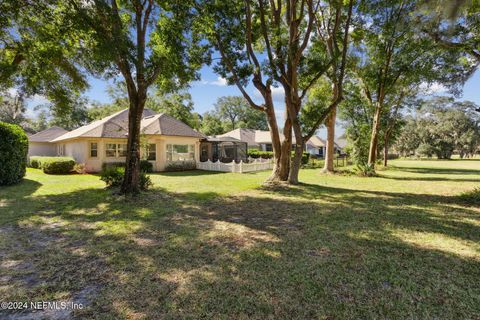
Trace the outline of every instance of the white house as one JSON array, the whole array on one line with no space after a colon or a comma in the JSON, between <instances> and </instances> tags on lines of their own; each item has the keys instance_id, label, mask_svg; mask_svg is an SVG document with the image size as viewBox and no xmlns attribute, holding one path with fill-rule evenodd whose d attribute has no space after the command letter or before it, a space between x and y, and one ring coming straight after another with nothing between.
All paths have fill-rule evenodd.
<instances>
[{"instance_id":1,"label":"white house","mask_svg":"<svg viewBox=\"0 0 480 320\"><path fill-rule=\"evenodd\" d=\"M103 163L114 162L124 162L127 150L128 120L128 108L112 115L69 132L59 128L51 128L30 137L29 150L29 156L39 155L52 156L72 156L77 163L84 164L87 172L96 172L100 171ZM206 137L179 120L165 114L155 114L151 109L145 109L141 123L142 143L142 157L152 162L155 171L163 171L169 163L173 163L181 161L198 161L200 141Z\"/></svg>"}]
</instances>

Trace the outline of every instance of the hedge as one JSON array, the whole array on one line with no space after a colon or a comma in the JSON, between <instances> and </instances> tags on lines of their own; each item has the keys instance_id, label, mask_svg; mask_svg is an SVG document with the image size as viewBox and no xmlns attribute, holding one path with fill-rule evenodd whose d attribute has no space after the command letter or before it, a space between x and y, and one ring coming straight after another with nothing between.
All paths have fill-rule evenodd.
<instances>
[{"instance_id":1,"label":"hedge","mask_svg":"<svg viewBox=\"0 0 480 320\"><path fill-rule=\"evenodd\" d=\"M31 156L30 159L30 166L34 168L42 169L44 173L51 174L66 174L70 173L73 169L75 165L75 160L70 157L55 157L35 156Z\"/></svg>"},{"instance_id":2,"label":"hedge","mask_svg":"<svg viewBox=\"0 0 480 320\"><path fill-rule=\"evenodd\" d=\"M0 185L8 185L20 182L25 175L26 171L28 148L28 137L20 126L6 123L0 121Z\"/></svg>"}]
</instances>

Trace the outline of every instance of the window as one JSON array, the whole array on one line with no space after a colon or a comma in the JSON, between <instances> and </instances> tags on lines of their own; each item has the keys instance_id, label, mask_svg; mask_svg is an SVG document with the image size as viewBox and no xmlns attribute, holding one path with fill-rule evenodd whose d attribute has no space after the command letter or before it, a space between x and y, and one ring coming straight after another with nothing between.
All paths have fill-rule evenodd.
<instances>
[{"instance_id":1,"label":"window","mask_svg":"<svg viewBox=\"0 0 480 320\"><path fill-rule=\"evenodd\" d=\"M147 160L154 161L156 160L156 144L148 144L147 149Z\"/></svg>"},{"instance_id":2,"label":"window","mask_svg":"<svg viewBox=\"0 0 480 320\"><path fill-rule=\"evenodd\" d=\"M167 161L177 161L194 160L195 158L195 146L193 145L182 145L168 144L167 147Z\"/></svg>"},{"instance_id":3,"label":"window","mask_svg":"<svg viewBox=\"0 0 480 320\"><path fill-rule=\"evenodd\" d=\"M265 151L272 152L273 150L272 144L265 144Z\"/></svg>"},{"instance_id":4,"label":"window","mask_svg":"<svg viewBox=\"0 0 480 320\"><path fill-rule=\"evenodd\" d=\"M95 158L98 156L98 144L96 143L90 143L90 157Z\"/></svg>"},{"instance_id":5,"label":"window","mask_svg":"<svg viewBox=\"0 0 480 320\"><path fill-rule=\"evenodd\" d=\"M117 157L126 157L127 155L127 144L117 144Z\"/></svg>"},{"instance_id":6,"label":"window","mask_svg":"<svg viewBox=\"0 0 480 320\"><path fill-rule=\"evenodd\" d=\"M127 153L127 144L119 144L107 143L106 146L106 157L115 157L117 158L122 157L126 157Z\"/></svg>"},{"instance_id":7,"label":"window","mask_svg":"<svg viewBox=\"0 0 480 320\"><path fill-rule=\"evenodd\" d=\"M112 144L108 143L106 145L106 157L116 157L116 149L117 145L116 144Z\"/></svg>"},{"instance_id":8,"label":"window","mask_svg":"<svg viewBox=\"0 0 480 320\"><path fill-rule=\"evenodd\" d=\"M57 145L57 155L60 156L64 156L65 154L65 146L64 144L61 144Z\"/></svg>"}]
</instances>

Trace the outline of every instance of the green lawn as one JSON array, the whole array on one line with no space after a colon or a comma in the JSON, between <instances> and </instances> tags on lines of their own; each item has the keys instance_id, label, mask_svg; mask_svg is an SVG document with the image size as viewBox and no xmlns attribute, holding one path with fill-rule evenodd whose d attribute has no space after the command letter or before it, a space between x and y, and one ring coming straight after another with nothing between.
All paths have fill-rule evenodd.
<instances>
[{"instance_id":1,"label":"green lawn","mask_svg":"<svg viewBox=\"0 0 480 320\"><path fill-rule=\"evenodd\" d=\"M71 301L87 305L86 309L61 314L33 313L8 313L11 319L34 319L77 316L81 318L116 319L175 319L180 318L255 319L303 318L329 319L480 319L480 208L462 204L455 195L480 185L480 160L427 161L391 160L391 169L379 171L379 177L364 178L346 174L322 175L318 169L302 170L303 185L275 190L260 188L268 173L238 174L198 172L153 174L154 189L131 201L111 194L96 175L45 176L40 170L29 169L25 180L19 185L0 188L0 301Z\"/></svg>"}]
</instances>

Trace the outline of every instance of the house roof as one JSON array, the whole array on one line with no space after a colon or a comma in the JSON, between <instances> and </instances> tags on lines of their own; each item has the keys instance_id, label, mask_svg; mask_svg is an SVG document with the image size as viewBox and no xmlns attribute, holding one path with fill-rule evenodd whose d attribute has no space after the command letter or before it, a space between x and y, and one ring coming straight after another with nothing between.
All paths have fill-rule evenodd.
<instances>
[{"instance_id":1,"label":"house roof","mask_svg":"<svg viewBox=\"0 0 480 320\"><path fill-rule=\"evenodd\" d=\"M141 129L142 133L147 134L155 134L173 136L184 136L201 138L205 138L205 136L184 123L166 114L162 113L163 114L157 114L143 118L141 124Z\"/></svg>"},{"instance_id":2,"label":"house roof","mask_svg":"<svg viewBox=\"0 0 480 320\"><path fill-rule=\"evenodd\" d=\"M251 129L245 128L239 128L226 133L221 135L217 135L217 137L232 137L247 143L250 146L257 146L260 144L268 144L272 142L270 131L258 130ZM280 132L280 140L283 141L285 136ZM292 136L292 142L295 143L295 138L296 137Z\"/></svg>"},{"instance_id":3,"label":"house roof","mask_svg":"<svg viewBox=\"0 0 480 320\"><path fill-rule=\"evenodd\" d=\"M128 131L128 109L124 109L114 114L86 125L64 134L51 141L55 142L82 137L95 138L126 138ZM141 125L142 132L146 134L155 134L179 136L203 137L204 136L194 130L184 123L165 114L157 114L153 111L149 109L144 109Z\"/></svg>"},{"instance_id":4,"label":"house roof","mask_svg":"<svg viewBox=\"0 0 480 320\"><path fill-rule=\"evenodd\" d=\"M313 136L308 140L307 144L316 148L326 147L326 141L317 136Z\"/></svg>"},{"instance_id":5,"label":"house roof","mask_svg":"<svg viewBox=\"0 0 480 320\"><path fill-rule=\"evenodd\" d=\"M30 142L50 142L56 138L68 132L68 131L64 129L57 126L53 126L53 127L47 129L39 132L28 137Z\"/></svg>"},{"instance_id":6,"label":"house roof","mask_svg":"<svg viewBox=\"0 0 480 320\"><path fill-rule=\"evenodd\" d=\"M347 140L344 138L337 138L335 141L335 142L340 149L341 149L345 148L347 144Z\"/></svg>"}]
</instances>

